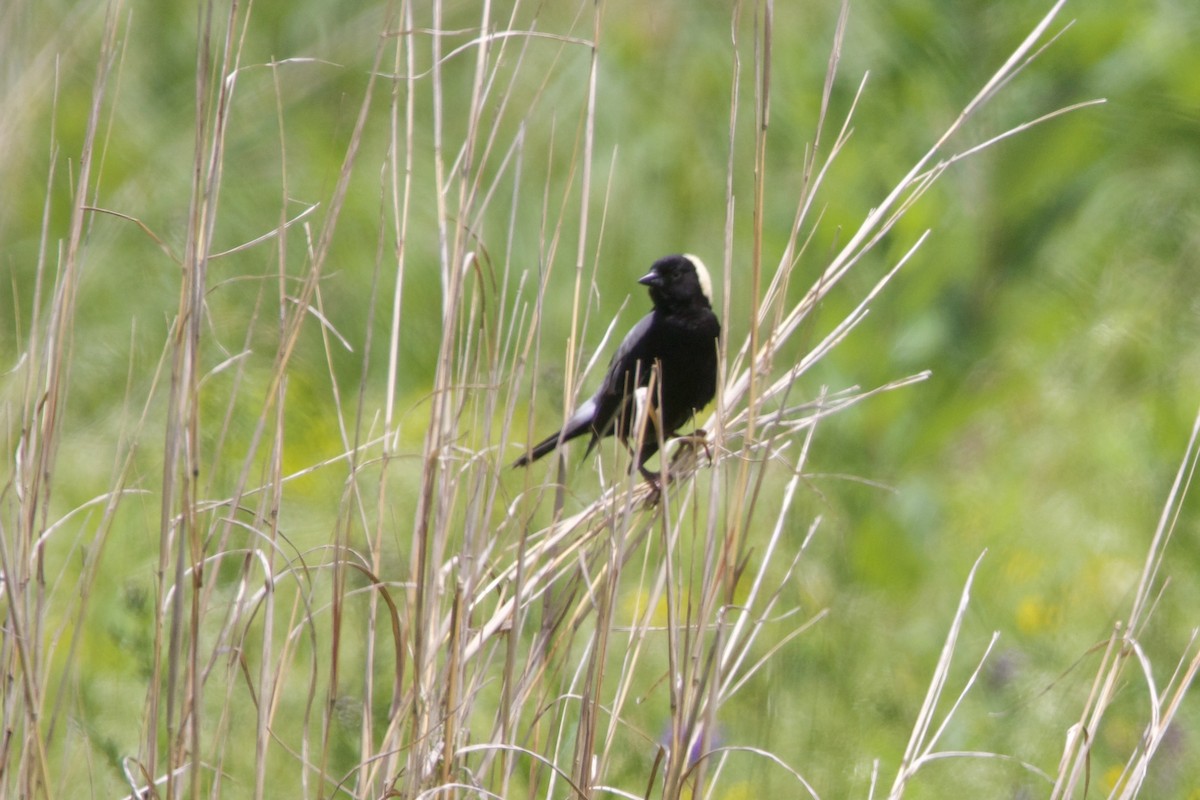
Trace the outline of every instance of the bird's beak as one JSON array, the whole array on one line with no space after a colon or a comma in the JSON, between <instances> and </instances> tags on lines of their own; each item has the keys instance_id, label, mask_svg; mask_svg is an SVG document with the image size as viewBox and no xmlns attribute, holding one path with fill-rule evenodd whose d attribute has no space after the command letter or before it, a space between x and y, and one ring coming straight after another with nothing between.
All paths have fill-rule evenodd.
<instances>
[{"instance_id":1,"label":"bird's beak","mask_svg":"<svg viewBox=\"0 0 1200 800\"><path fill-rule=\"evenodd\" d=\"M647 274L638 280L638 283L641 284L654 287L661 286L661 277L656 272L652 271Z\"/></svg>"}]
</instances>

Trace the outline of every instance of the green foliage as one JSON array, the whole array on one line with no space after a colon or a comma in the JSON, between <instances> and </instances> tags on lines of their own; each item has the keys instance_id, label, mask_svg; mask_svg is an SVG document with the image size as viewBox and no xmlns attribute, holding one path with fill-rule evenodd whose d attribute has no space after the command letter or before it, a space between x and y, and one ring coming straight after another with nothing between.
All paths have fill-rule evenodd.
<instances>
[{"instance_id":1,"label":"green foliage","mask_svg":"<svg viewBox=\"0 0 1200 800\"><path fill-rule=\"evenodd\" d=\"M483 493L465 463L487 462L500 487L497 507L520 507L526 535L558 512L499 469L580 390L576 370L596 353L611 317L618 337L646 305L634 281L657 255L690 250L722 273L728 167L732 164L729 343L740 345L751 320L750 262L756 244L772 269L788 241L814 139L837 7L775 3L762 240L753 229L755 33L764 6L748 4L735 19L722 3L604 3L594 32L591 3L493 9L492 27L548 34L506 39L476 121L471 120L478 8L453 3L442 22L443 151L435 152L432 18L421 8L410 31L383 6L310 2L252 7L236 75L209 75L234 82L204 301L197 496L203 501L214 605L197 628L223 681L203 705L205 746L230 736L223 769L249 794L258 769L296 795L295 740L329 738L327 773L351 792L368 736L388 734L392 651L361 669L383 688L345 687L326 710L331 640L340 635L342 663L358 666L392 644L381 595L410 593L434 376L444 335L439 223L473 253L457 336L460 362L523 367L521 407L509 419L476 396L454 453L454 547L470 536L470 507ZM801 773L823 797L866 796L880 758L878 797L897 768L968 571L984 549L951 682L961 686L995 630L1001 639L941 746L1008 754L1053 776L1068 726L1077 721L1112 625L1126 613L1195 411L1200 368L1198 301L1200 18L1184 1L1069 5L1073 24L948 145L955 153L1063 106L1103 96L1108 102L1039 125L956 164L806 320L788 358L816 345L928 228L934 232L853 333L796 385L791 403L932 369L930 381L861 403L819 424L797 506L786 517L789 554L764 569L802 619L829 615L775 653L720 718L720 744L769 750ZM15 488L32 404L30 346L48 328L51 286L64 262L107 12L119 18L118 54L102 110L83 233L53 469L45 496L43 644L50 796L83 784L97 797L129 791L121 770L157 736L165 750L165 708L148 720L164 585L159 558L168 386L191 210L196 131L217 121L210 102L196 119L198 9L177 2L105 7L17 1L0 36L0 264L0 437L6 457L0 523L8 564L35 560L15 543L24 504ZM819 154L824 157L867 72L851 135L798 235L809 242L787 291L794 302L1045 12L1042 3L870 1L853 6ZM1160 685L1189 646L1200 598L1195 515L1186 507L1160 577L1169 583L1142 640ZM643 792L671 711L661 687L670 666L658 646L609 762L612 781ZM1042 794L1047 781L1011 761L939 762L910 784L910 797ZM257 648L274 637L318 677L286 687L273 723L284 742L255 764ZM1107 793L1142 735L1144 688L1138 675L1097 745L1095 784ZM1146 797L1189 796L1200 716L1187 707L1146 785ZM278 558L285 591L274 630L232 622L261 546ZM333 232L308 319L289 354L284 392L274 394L287 328L327 224ZM721 787L732 798L749 786L792 792L796 784L765 760L729 757ZM545 747L578 711L570 669L543 678L561 696L521 746ZM413 41L415 82L387 48L361 140L352 135L381 37ZM363 571L351 573L345 630L333 623L332 546L345 533ZM403 281L394 422L384 431L393 289ZM439 169L453 198L474 192L494 198L475 217L443 219L434 188ZM593 467L570 454L567 515L589 507L598 491ZM651 580L627 578L616 595L615 625L633 629ZM407 149L415 188L403 242L389 223ZM390 95L413 91L413 140L390 140ZM501 688L478 686L470 742L490 734ZM598 37L593 151L583 150L592 50L574 40ZM537 794L547 779L527 765L511 774L513 794ZM359 147L339 219L332 198L353 140ZM592 640L573 630L562 642L566 665L586 660ZM794 575L785 570L817 514L826 519ZM520 536L508 527L473 534L508 552ZM22 668L11 643L3 647L7 699ZM773 623L755 652L763 657L794 628ZM504 386L511 376L481 368L462 384ZM762 505L777 508L785 472L770 473ZM465 165L458 148L477 123L483 143ZM568 352L579 266L579 351ZM370 441L369 464L350 474L348 453ZM498 588L468 622L478 626L501 602ZM103 510L121 475L126 494L110 519ZM746 551L757 560L766 537L752 527ZM616 656L600 686L613 691L622 665ZM644 558L668 560L654 539ZM583 152L593 156L584 199ZM514 646L544 644L524 630Z\"/></svg>"}]
</instances>

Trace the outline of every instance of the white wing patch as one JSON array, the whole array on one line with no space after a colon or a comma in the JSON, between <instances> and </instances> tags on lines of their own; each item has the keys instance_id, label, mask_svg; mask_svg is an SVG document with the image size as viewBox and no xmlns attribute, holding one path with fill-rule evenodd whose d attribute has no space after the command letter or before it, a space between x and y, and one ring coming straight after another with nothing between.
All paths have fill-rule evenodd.
<instances>
[{"instance_id":1,"label":"white wing patch","mask_svg":"<svg viewBox=\"0 0 1200 800\"><path fill-rule=\"evenodd\" d=\"M591 398L581 405L572 415L563 428L568 434L572 434L591 424L596 412L597 402L595 398Z\"/></svg>"},{"instance_id":2,"label":"white wing patch","mask_svg":"<svg viewBox=\"0 0 1200 800\"><path fill-rule=\"evenodd\" d=\"M633 400L635 404L635 411L634 424L629 436L643 436L650 437L654 435L647 416L650 406L650 394L648 385L636 389L633 394Z\"/></svg>"}]
</instances>

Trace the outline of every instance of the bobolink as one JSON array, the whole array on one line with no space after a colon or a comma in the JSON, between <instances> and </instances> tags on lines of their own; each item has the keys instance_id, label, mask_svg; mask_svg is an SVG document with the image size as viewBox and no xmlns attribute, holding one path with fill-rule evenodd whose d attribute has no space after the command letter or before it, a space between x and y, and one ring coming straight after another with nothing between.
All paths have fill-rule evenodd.
<instances>
[{"instance_id":1,"label":"bobolink","mask_svg":"<svg viewBox=\"0 0 1200 800\"><path fill-rule=\"evenodd\" d=\"M638 435L637 411L655 374L651 393L651 413L635 462L642 474L653 483L658 475L646 469L645 462L658 451L660 438L665 441L715 397L717 376L717 342L721 327L711 305L711 280L703 263L694 255L671 255L655 261L649 273L637 281L648 287L653 309L632 328L615 352L601 386L591 398L577 409L561 430L543 440L514 462L513 467L522 467L554 450L560 444L590 432L588 455L602 437L614 435L633 450L630 440Z\"/></svg>"}]
</instances>

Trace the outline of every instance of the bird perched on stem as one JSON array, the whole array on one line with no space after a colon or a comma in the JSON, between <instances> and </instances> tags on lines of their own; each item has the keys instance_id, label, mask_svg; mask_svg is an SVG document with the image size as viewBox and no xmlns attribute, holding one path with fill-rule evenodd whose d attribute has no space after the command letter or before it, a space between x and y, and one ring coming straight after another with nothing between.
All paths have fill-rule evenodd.
<instances>
[{"instance_id":1,"label":"bird perched on stem","mask_svg":"<svg viewBox=\"0 0 1200 800\"><path fill-rule=\"evenodd\" d=\"M561 430L541 441L514 462L513 467L523 467L574 438L590 433L588 455L601 439L614 434L636 454L635 465L650 482L657 483L657 474L648 470L644 464L659 450L659 442L668 439L715 396L717 377L717 343L721 327L711 305L711 279L699 257L684 254L664 257L653 263L650 272L637 281L648 287L653 309L630 330L611 359L605 378L596 393L575 411ZM638 404L650 411L644 431L639 431Z\"/></svg>"}]
</instances>

